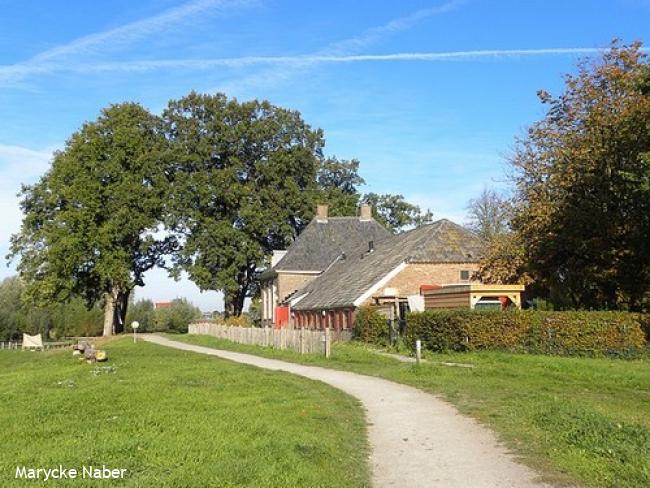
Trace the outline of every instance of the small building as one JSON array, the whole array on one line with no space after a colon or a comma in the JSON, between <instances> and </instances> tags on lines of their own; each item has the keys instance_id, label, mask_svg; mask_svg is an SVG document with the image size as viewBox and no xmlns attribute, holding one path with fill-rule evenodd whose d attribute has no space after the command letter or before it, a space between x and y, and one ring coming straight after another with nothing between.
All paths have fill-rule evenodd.
<instances>
[{"instance_id":1,"label":"small building","mask_svg":"<svg viewBox=\"0 0 650 488\"><path fill-rule=\"evenodd\" d=\"M505 309L511 307L521 308L521 294L524 290L524 285L497 285L472 283L468 284L449 285L438 287L422 288L421 293L424 297L424 304L425 310L445 308L495 309Z\"/></svg>"}]
</instances>

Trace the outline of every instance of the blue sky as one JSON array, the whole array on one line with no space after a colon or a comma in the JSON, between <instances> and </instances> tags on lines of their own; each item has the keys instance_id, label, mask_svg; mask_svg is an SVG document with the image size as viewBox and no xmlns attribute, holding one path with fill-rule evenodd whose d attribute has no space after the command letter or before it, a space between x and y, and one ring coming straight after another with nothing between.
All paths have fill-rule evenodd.
<instances>
[{"instance_id":1,"label":"blue sky","mask_svg":"<svg viewBox=\"0 0 650 488\"><path fill-rule=\"evenodd\" d=\"M398 193L441 216L462 222L467 201L487 186L504 187L505 159L526 127L544 114L535 94L540 87L557 94L562 88L562 75L573 70L577 59L606 46L616 36L624 41L647 40L650 12L649 0L567 0L365 1L201 0L21 1L0 0L0 253L6 254L10 234L18 230L20 217L15 196L21 183L32 183L47 167L49 157L84 121L96 118L102 106L132 99L159 113L169 99L181 97L192 89L206 92L223 91L240 99L261 98L301 111L307 122L326 131L326 153L343 158L359 158L368 191ZM201 294L186 280L175 283L156 270L137 295L163 300L186 295L206 310L222 307L218 294ZM0 269L0 278L14 273L14 265Z\"/></svg>"}]
</instances>

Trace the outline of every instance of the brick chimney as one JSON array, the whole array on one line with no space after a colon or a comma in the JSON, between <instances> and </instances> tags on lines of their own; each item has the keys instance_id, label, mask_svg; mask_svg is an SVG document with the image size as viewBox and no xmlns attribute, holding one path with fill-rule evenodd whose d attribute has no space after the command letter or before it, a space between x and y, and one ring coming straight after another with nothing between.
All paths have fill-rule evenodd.
<instances>
[{"instance_id":1,"label":"brick chimney","mask_svg":"<svg viewBox=\"0 0 650 488\"><path fill-rule=\"evenodd\" d=\"M362 204L360 208L360 215L359 219L362 221L367 221L372 220L372 206L368 204Z\"/></svg>"},{"instance_id":2,"label":"brick chimney","mask_svg":"<svg viewBox=\"0 0 650 488\"><path fill-rule=\"evenodd\" d=\"M328 205L324 205L320 204L318 206L317 204L316 214L316 218L317 222L326 223L328 220Z\"/></svg>"}]
</instances>

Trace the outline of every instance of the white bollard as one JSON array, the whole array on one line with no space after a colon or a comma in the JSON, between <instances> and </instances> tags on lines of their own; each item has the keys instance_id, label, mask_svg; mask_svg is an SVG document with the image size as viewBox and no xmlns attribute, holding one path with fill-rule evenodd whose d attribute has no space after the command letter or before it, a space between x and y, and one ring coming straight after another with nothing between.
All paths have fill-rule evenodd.
<instances>
[{"instance_id":1,"label":"white bollard","mask_svg":"<svg viewBox=\"0 0 650 488\"><path fill-rule=\"evenodd\" d=\"M420 340L416 340L416 364L419 365L420 365L421 359L421 342Z\"/></svg>"}]
</instances>

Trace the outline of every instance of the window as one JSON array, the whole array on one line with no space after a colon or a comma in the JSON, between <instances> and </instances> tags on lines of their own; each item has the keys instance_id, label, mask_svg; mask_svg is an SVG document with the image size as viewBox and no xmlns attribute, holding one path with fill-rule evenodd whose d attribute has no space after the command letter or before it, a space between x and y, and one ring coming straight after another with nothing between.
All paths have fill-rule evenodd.
<instances>
[{"instance_id":1,"label":"window","mask_svg":"<svg viewBox=\"0 0 650 488\"><path fill-rule=\"evenodd\" d=\"M460 273L460 280L463 281L469 281L470 277L470 272L467 270L461 270Z\"/></svg>"}]
</instances>

